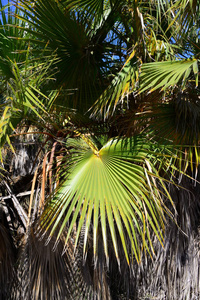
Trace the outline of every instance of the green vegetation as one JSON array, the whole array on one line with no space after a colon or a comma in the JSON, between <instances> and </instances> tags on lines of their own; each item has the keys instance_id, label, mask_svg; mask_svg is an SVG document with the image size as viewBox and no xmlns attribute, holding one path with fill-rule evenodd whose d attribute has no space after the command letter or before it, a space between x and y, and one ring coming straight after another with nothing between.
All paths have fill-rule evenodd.
<instances>
[{"instance_id":1,"label":"green vegetation","mask_svg":"<svg viewBox=\"0 0 200 300\"><path fill-rule=\"evenodd\" d=\"M196 300L200 294L199 281L198 227L200 223L199 190L199 154L200 116L199 63L200 3L196 0L163 1L93 0L20 0L4 6L0 0L0 112L1 181L0 220L0 299L143 299Z\"/></svg>"}]
</instances>

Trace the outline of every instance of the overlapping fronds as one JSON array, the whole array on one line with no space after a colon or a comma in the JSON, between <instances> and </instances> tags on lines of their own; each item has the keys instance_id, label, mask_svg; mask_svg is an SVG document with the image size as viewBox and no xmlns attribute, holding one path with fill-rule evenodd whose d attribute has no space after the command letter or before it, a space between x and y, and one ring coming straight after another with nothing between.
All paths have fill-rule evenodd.
<instances>
[{"instance_id":1,"label":"overlapping fronds","mask_svg":"<svg viewBox=\"0 0 200 300\"><path fill-rule=\"evenodd\" d=\"M197 21L198 23L199 7L199 1L197 0L188 0L190 1L184 0L177 0L172 7L172 10L176 12L174 20L171 22L175 22L178 21L177 28L179 30L184 30L187 32L189 28L191 28Z\"/></svg>"},{"instance_id":2,"label":"overlapping fronds","mask_svg":"<svg viewBox=\"0 0 200 300\"><path fill-rule=\"evenodd\" d=\"M53 50L56 54L57 60L55 65L58 71L56 77L56 85L59 86L63 85L66 90L70 90L72 100L72 107L76 107L81 100L81 106L88 109L94 102L106 86L105 74L107 75L109 70L113 64L113 60L111 56L115 51L117 46L108 35L117 19L116 11L109 12L100 24L96 25L93 20L87 20L87 14L82 14L71 11L67 11L54 0L37 1L34 6L30 6L28 1L22 0L20 8L28 17L17 16L26 22L36 29L32 30L26 27L22 30L32 33L36 43L47 45L44 51L44 55L49 55Z\"/></svg>"},{"instance_id":3,"label":"overlapping fronds","mask_svg":"<svg viewBox=\"0 0 200 300\"><path fill-rule=\"evenodd\" d=\"M15 9L10 1L8 1L8 5L4 6L2 5L2 1L0 1L0 42L0 76L5 80L8 80L13 77L12 66L11 60L19 63L23 62L26 58L26 52L30 44L21 39L26 37L27 38L31 36L28 33L21 30L21 27L25 27L26 22L20 20L16 18L14 14L20 13L18 9ZM0 85L0 92L5 89L4 81Z\"/></svg>"},{"instance_id":4,"label":"overlapping fronds","mask_svg":"<svg viewBox=\"0 0 200 300\"><path fill-rule=\"evenodd\" d=\"M134 92L138 79L139 73L139 69L137 59L134 55L135 55L135 51L133 51L126 62L121 70L115 77L112 81L108 88L104 91L100 97L96 102L92 108L92 115L96 116L98 115L103 116L105 120L110 114L113 114L116 108L117 104L121 104L124 108L124 102L127 109L128 105L129 99L129 94Z\"/></svg>"},{"instance_id":5,"label":"overlapping fronds","mask_svg":"<svg viewBox=\"0 0 200 300\"><path fill-rule=\"evenodd\" d=\"M14 150L11 143L10 139L10 135L15 132L17 127L21 121L24 121L28 118L35 115L38 119L43 120L43 116L44 117L48 115L47 111L51 105L55 98L55 93L50 93L49 97L45 95L41 92L41 87L49 80L48 75L48 67L53 62L48 62L38 63L32 66L28 64L28 58L25 63L19 67L16 62L10 61L12 74L12 78L5 81L6 89L2 95L2 99L0 109L2 113L0 124L0 146L3 147L5 142L8 143L12 150Z\"/></svg>"}]
</instances>

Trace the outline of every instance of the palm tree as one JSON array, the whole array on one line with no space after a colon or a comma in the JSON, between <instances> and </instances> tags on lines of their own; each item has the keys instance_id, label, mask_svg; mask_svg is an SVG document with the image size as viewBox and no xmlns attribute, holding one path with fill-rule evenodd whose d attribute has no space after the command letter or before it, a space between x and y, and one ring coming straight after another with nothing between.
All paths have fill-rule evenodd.
<instances>
[{"instance_id":1,"label":"palm tree","mask_svg":"<svg viewBox=\"0 0 200 300\"><path fill-rule=\"evenodd\" d=\"M1 138L2 160L6 170L7 145L14 153L17 139L32 135L43 143L35 148L38 153L31 168L31 196L20 202L9 187L15 188L8 179L2 178L3 188L11 199L4 207L2 219L7 230L2 229L2 238L8 249L15 249L14 253L18 256L18 268L11 269L18 274L18 281L8 286L2 294L5 299L5 292L10 298L35 299L86 299L138 299L144 296L157 296L161 299L198 299L198 274L185 286L197 259L197 255L188 263L189 252L196 248L196 232L198 225L199 208L197 199L198 191L199 132L198 49L197 35L199 7L197 1L117 1L85 1L23 0L15 2L16 12L9 8L7 17L2 7L2 36L6 42L1 43L1 57L0 66L2 82L1 90L2 98ZM21 229L21 243L17 244L16 226ZM5 239L4 231L11 232L11 237ZM170 264L173 276L169 276ZM6 194L2 200L2 205L5 201ZM152 279L151 269L155 275Z\"/></svg>"}]
</instances>

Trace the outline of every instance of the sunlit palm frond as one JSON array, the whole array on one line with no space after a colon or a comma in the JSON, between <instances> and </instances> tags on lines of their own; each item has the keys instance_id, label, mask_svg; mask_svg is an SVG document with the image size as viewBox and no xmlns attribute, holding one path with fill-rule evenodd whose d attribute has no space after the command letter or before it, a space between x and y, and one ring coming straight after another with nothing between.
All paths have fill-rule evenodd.
<instances>
[{"instance_id":1,"label":"sunlit palm frond","mask_svg":"<svg viewBox=\"0 0 200 300\"><path fill-rule=\"evenodd\" d=\"M0 88L0 149L8 144L14 150L13 135L27 132L23 125L37 126L36 132L40 135L40 159L44 161L39 165L32 180L31 197L25 201L25 210L8 187L1 190L13 197L6 207L13 224L23 228L19 243L24 245L21 257L16 265L20 285L12 287L17 299L98 299L147 298L151 295L161 299L194 299L198 294L199 267L198 263L199 253L190 254L193 250L198 251L198 245L189 247L189 242L193 243L199 224L199 185L197 181L199 169L199 135L200 131L199 118L199 33L199 9L197 0L164 1L72 0L22 0L15 2L17 10L9 9L8 15L1 5L0 31L0 76L2 80ZM9 283L8 271L14 272L7 259L12 249L4 228L0 226L0 269L0 281ZM72 107L85 112L94 104L92 113L96 119L84 120ZM148 260L143 251L156 258L155 264L144 265ZM4 289L2 299L13 297ZM196 55L192 58L183 60L182 57L192 57L194 51ZM147 294L139 294L142 288ZM97 119L100 114L104 121ZM36 153L35 164L39 161ZM186 180L191 180L191 187ZM43 238L47 237L46 246ZM162 298L161 289L165 292ZM108 137L113 137L108 143Z\"/></svg>"},{"instance_id":2,"label":"sunlit palm frond","mask_svg":"<svg viewBox=\"0 0 200 300\"><path fill-rule=\"evenodd\" d=\"M109 86L95 103L93 107L91 108L92 112L92 116L97 116L99 115L104 117L105 120L108 116L113 114L118 104L121 104L122 108L127 108L129 104L129 94L134 92L138 80L139 72L139 68L137 59L135 56L135 51L133 51L124 65L120 72L114 78Z\"/></svg>"},{"instance_id":3,"label":"sunlit palm frond","mask_svg":"<svg viewBox=\"0 0 200 300\"><path fill-rule=\"evenodd\" d=\"M87 241L93 227L93 253L96 261L98 255L98 241L100 230L102 235L105 254L108 261L108 235L110 235L118 263L120 264L118 253L119 243L117 238L118 234L128 263L131 260L127 248L127 238L130 242L131 248L137 260L140 261L141 254L141 250L139 246L139 240L141 237L143 243L143 247L150 252L153 251L151 243L151 239L149 230L151 228L162 244L162 231L164 228L164 208L162 198L158 186L161 185L166 194L166 190L162 178L159 177L155 168L157 161L155 157L156 149L152 144L146 143L144 139L138 136L127 143L123 141L119 142L111 141L104 146L100 150L91 142L88 144L89 137L79 141L75 140L68 140L67 143L73 147L74 153L71 159L71 167L68 163L68 172L67 178L63 183L61 187L55 194L47 206L41 221L41 226L45 231L52 227L50 237L59 225L59 231L58 238L67 227L67 242L74 228L77 223L75 246L76 248L82 227L85 226L84 241L84 247L83 252L85 257L87 250ZM151 160L151 153L155 160Z\"/></svg>"},{"instance_id":4,"label":"sunlit palm frond","mask_svg":"<svg viewBox=\"0 0 200 300\"><path fill-rule=\"evenodd\" d=\"M122 68L119 72L114 78L111 83L108 87L101 95L89 111L91 111L91 116L107 118L115 112L117 108L122 112L127 109L131 106L131 100L136 96L139 84L139 79L140 71L142 63L140 58L137 57L137 49L138 45L136 45L135 48L130 55ZM157 60L163 55L167 55L168 50L166 45L163 41L159 41L149 38L147 48L150 56L157 56ZM142 71L146 68L142 67ZM143 71L142 75L143 77Z\"/></svg>"},{"instance_id":5,"label":"sunlit palm frond","mask_svg":"<svg viewBox=\"0 0 200 300\"><path fill-rule=\"evenodd\" d=\"M108 2L107 1L101 0L84 0L80 1L74 0L61 0L62 3L65 3L66 6L71 8L73 9L82 8L86 10L94 15L95 12L98 16L101 16L103 14L103 10L104 2Z\"/></svg>"},{"instance_id":6,"label":"sunlit palm frond","mask_svg":"<svg viewBox=\"0 0 200 300\"><path fill-rule=\"evenodd\" d=\"M198 86L198 59L187 59L180 61L175 61L157 62L153 63L143 64L141 70L141 83L140 92L143 92L149 89L150 92L160 88L161 89L165 90L170 87L175 87L179 84L180 89L184 90L186 84L190 79L193 80L194 86Z\"/></svg>"}]
</instances>

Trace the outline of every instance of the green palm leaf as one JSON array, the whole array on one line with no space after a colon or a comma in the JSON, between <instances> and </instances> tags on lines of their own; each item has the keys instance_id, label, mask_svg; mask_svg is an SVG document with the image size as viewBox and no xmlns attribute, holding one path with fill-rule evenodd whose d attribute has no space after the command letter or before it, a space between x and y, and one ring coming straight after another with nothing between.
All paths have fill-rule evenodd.
<instances>
[{"instance_id":1,"label":"green palm leaf","mask_svg":"<svg viewBox=\"0 0 200 300\"><path fill-rule=\"evenodd\" d=\"M47 56L54 51L58 60L54 62L57 69L56 79L56 86L64 86L65 90L70 90L71 97L67 97L68 105L77 108L77 104L81 101L81 105L84 111L89 108L100 95L107 85L107 77L111 68L117 59L113 61L112 54L116 53L117 43L113 43L113 35L110 33L119 15L117 5L103 16L101 22L96 22L94 17L90 18L87 13L70 10L64 5L63 6L53 0L37 1L33 7L29 5L28 1L22 0L20 6L21 11L28 17L18 16L21 20L25 21L29 24L30 28L24 27L23 30L33 35L31 42L35 39L35 44L43 45L44 49L43 54Z\"/></svg>"},{"instance_id":2,"label":"green palm leaf","mask_svg":"<svg viewBox=\"0 0 200 300\"><path fill-rule=\"evenodd\" d=\"M102 116L103 115L106 119L109 115L113 114L118 104L126 104L128 107L128 98L130 93L134 91L136 83L137 83L139 74L139 69L137 59L135 56L135 51L133 51L129 57L121 70L115 77L112 81L108 88L104 91L100 97L95 103L91 109L93 115L98 115Z\"/></svg>"},{"instance_id":3,"label":"green palm leaf","mask_svg":"<svg viewBox=\"0 0 200 300\"><path fill-rule=\"evenodd\" d=\"M51 61L46 63L38 63L33 66L29 65L30 62L26 62L19 67L17 63L10 60L10 64L12 73L12 78L9 79L6 84L6 89L2 95L2 103L0 106L0 110L2 114L0 121L0 148L2 148L7 141L9 145L13 152L14 150L10 139L10 135L16 130L20 123L28 118L33 120L35 115L39 121L43 120L43 117L47 116L46 106L50 105L55 97L54 98L54 93L50 94L50 97L44 95L41 91L41 87L44 81L48 80L47 73L48 65L51 64Z\"/></svg>"},{"instance_id":4,"label":"green palm leaf","mask_svg":"<svg viewBox=\"0 0 200 300\"><path fill-rule=\"evenodd\" d=\"M141 70L141 84L140 93L150 89L150 92L160 88L165 89L170 87L174 87L179 84L183 90L186 86L186 82L190 79L191 74L193 73L194 78L196 86L198 86L198 60L194 58L195 59L188 59L180 61L175 61L157 62L153 63L143 64Z\"/></svg>"},{"instance_id":5,"label":"green palm leaf","mask_svg":"<svg viewBox=\"0 0 200 300\"><path fill-rule=\"evenodd\" d=\"M114 140L109 142L99 150L91 143L90 139L86 138L79 140L68 140L67 145L77 145L77 149L72 156L71 166L67 165L67 177L63 184L50 201L42 217L41 225L47 232L51 228L50 237L59 225L59 230L58 239L67 226L67 231L66 244L77 223L77 228L75 246L77 246L81 231L84 227L84 255L86 255L87 249L87 243L93 227L93 253L96 262L98 255L98 240L100 235L102 235L105 254L108 260L109 254L108 239L111 238L116 257L119 264L119 239L123 249L128 264L130 259L127 240L130 242L131 251L140 262L141 252L139 240L141 239L144 248L150 253L153 251L150 232L152 229L161 243L163 239L162 231L164 228L164 215L162 198L158 188L161 184L165 194L165 189L163 181L159 176L155 168L156 163L155 154L156 148L142 137L138 136L131 143L130 139L126 144L121 140L117 142ZM154 159L153 161L150 157L150 152Z\"/></svg>"},{"instance_id":6,"label":"green palm leaf","mask_svg":"<svg viewBox=\"0 0 200 300\"><path fill-rule=\"evenodd\" d=\"M78 7L83 8L89 11L89 12L94 14L94 12L98 14L99 15L103 14L103 10L104 2L103 0L81 0L83 1L75 0L61 0L61 2L68 6L73 8L77 8Z\"/></svg>"},{"instance_id":7,"label":"green palm leaf","mask_svg":"<svg viewBox=\"0 0 200 300\"><path fill-rule=\"evenodd\" d=\"M2 1L0 1L0 75L7 79L8 79L13 77L12 68L12 64L10 60L15 61L18 63L22 63L26 58L26 52L28 48L29 44L21 39L29 36L28 32L21 31L21 27L25 27L25 22L15 17L14 14L21 14L17 8L14 8L10 1L8 1L8 5L4 6L2 5ZM1 84L2 87L2 81Z\"/></svg>"}]
</instances>

